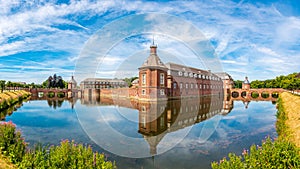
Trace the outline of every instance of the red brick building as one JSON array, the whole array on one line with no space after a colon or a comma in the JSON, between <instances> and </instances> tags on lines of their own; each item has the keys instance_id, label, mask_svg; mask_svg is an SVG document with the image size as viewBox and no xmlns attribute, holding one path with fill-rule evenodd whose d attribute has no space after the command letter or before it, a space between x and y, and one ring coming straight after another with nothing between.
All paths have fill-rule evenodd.
<instances>
[{"instance_id":1,"label":"red brick building","mask_svg":"<svg viewBox=\"0 0 300 169\"><path fill-rule=\"evenodd\" d=\"M150 55L139 69L139 85L138 87L139 99L144 100L166 100L172 98L191 97L195 97L214 94L217 95L223 95L223 82L221 78L212 72L186 66L173 63L167 63L165 64L162 62L157 54L157 46L153 44L150 47Z\"/></svg>"}]
</instances>

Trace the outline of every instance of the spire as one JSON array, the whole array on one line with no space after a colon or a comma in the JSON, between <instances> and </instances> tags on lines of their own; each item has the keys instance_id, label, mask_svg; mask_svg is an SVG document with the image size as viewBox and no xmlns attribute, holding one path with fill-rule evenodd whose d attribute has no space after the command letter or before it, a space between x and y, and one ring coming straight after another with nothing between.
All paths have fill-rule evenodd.
<instances>
[{"instance_id":1,"label":"spire","mask_svg":"<svg viewBox=\"0 0 300 169\"><path fill-rule=\"evenodd\" d=\"M152 45L154 45L154 36L153 34L152 41Z\"/></svg>"},{"instance_id":2,"label":"spire","mask_svg":"<svg viewBox=\"0 0 300 169\"><path fill-rule=\"evenodd\" d=\"M154 36L153 34L152 43L150 46L150 54L155 54L156 56L157 50L157 45L155 45L154 40Z\"/></svg>"}]
</instances>

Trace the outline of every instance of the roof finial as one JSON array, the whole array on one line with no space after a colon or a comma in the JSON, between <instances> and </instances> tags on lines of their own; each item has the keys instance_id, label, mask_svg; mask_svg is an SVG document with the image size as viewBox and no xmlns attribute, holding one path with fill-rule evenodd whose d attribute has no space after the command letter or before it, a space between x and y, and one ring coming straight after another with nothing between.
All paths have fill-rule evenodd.
<instances>
[{"instance_id":1,"label":"roof finial","mask_svg":"<svg viewBox=\"0 0 300 169\"><path fill-rule=\"evenodd\" d=\"M152 44L154 47L154 34L152 40Z\"/></svg>"}]
</instances>

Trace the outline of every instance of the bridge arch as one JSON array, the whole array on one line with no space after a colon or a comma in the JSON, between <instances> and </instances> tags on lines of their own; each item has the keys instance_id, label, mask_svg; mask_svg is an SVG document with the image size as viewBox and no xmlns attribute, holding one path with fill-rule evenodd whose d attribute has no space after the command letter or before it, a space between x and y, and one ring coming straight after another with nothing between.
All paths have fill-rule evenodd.
<instances>
[{"instance_id":1,"label":"bridge arch","mask_svg":"<svg viewBox=\"0 0 300 169\"><path fill-rule=\"evenodd\" d=\"M233 91L231 95L232 95L233 98L235 98L239 97L239 93L237 91Z\"/></svg>"},{"instance_id":2,"label":"bridge arch","mask_svg":"<svg viewBox=\"0 0 300 169\"><path fill-rule=\"evenodd\" d=\"M49 91L47 94L48 97L51 98L55 97L55 92L53 91Z\"/></svg>"},{"instance_id":3,"label":"bridge arch","mask_svg":"<svg viewBox=\"0 0 300 169\"><path fill-rule=\"evenodd\" d=\"M257 91L253 91L252 93L251 91L251 96L254 100L255 99L259 97L259 93Z\"/></svg>"},{"instance_id":4,"label":"bridge arch","mask_svg":"<svg viewBox=\"0 0 300 169\"><path fill-rule=\"evenodd\" d=\"M261 97L264 98L269 98L270 96L269 92L264 91L261 93Z\"/></svg>"},{"instance_id":5,"label":"bridge arch","mask_svg":"<svg viewBox=\"0 0 300 169\"><path fill-rule=\"evenodd\" d=\"M272 98L278 98L279 96L279 92L273 92L271 95Z\"/></svg>"},{"instance_id":6,"label":"bridge arch","mask_svg":"<svg viewBox=\"0 0 300 169\"><path fill-rule=\"evenodd\" d=\"M57 92L56 94L58 98L62 98L66 96L66 93L61 91Z\"/></svg>"},{"instance_id":7,"label":"bridge arch","mask_svg":"<svg viewBox=\"0 0 300 169\"><path fill-rule=\"evenodd\" d=\"M242 96L240 97L247 98L247 92L246 91L242 91L240 95Z\"/></svg>"}]
</instances>

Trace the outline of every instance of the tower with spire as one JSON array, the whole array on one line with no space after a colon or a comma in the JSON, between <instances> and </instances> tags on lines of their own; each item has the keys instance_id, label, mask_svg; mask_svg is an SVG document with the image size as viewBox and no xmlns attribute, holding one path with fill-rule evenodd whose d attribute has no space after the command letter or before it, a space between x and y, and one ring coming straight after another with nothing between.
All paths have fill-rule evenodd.
<instances>
[{"instance_id":1,"label":"tower with spire","mask_svg":"<svg viewBox=\"0 0 300 169\"><path fill-rule=\"evenodd\" d=\"M167 68L161 60L157 54L157 45L154 44L154 38L150 47L150 54L146 60L139 69L139 97L140 99L153 100L162 100L167 99Z\"/></svg>"},{"instance_id":2,"label":"tower with spire","mask_svg":"<svg viewBox=\"0 0 300 169\"><path fill-rule=\"evenodd\" d=\"M242 84L242 89L244 89L249 90L250 88L250 83L247 76L246 75L245 79Z\"/></svg>"}]
</instances>

